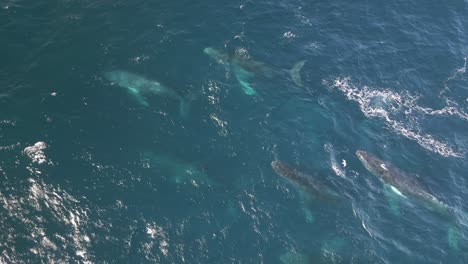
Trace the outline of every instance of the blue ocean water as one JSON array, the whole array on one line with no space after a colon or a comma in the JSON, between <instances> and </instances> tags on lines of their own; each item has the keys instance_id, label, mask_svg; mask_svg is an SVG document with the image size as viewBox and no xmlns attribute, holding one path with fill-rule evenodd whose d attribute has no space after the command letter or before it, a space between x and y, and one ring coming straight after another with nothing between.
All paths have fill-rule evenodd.
<instances>
[{"instance_id":1,"label":"blue ocean water","mask_svg":"<svg viewBox=\"0 0 468 264\"><path fill-rule=\"evenodd\" d=\"M0 263L456 263L468 263L468 184L467 180L468 162L468 4L467 0L353 1L154 1L62 0L56 1L0 0L0 106ZM448 220L415 201L393 194L357 160L355 151L365 150L405 171L456 212L456 222ZM272 160L282 160L333 189L342 198L338 204L304 198L302 189L279 176L271 167ZM300 84L289 74L292 67L303 60ZM125 87L108 73L133 74ZM205 50L210 46L222 55L213 59ZM246 85L256 92L247 95Z\"/></svg>"}]
</instances>

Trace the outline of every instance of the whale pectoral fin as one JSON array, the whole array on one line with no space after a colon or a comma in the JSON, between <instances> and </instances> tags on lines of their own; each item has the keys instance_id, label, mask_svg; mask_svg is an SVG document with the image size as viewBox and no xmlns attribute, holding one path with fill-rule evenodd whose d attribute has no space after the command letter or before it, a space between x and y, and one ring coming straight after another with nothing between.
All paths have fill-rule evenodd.
<instances>
[{"instance_id":1,"label":"whale pectoral fin","mask_svg":"<svg viewBox=\"0 0 468 264\"><path fill-rule=\"evenodd\" d=\"M392 191L399 196L406 199L408 198L406 196L402 194L402 192L395 187L391 185L389 186L391 191Z\"/></svg>"},{"instance_id":2,"label":"whale pectoral fin","mask_svg":"<svg viewBox=\"0 0 468 264\"><path fill-rule=\"evenodd\" d=\"M459 244L458 231L455 226L450 226L448 229L447 236L449 248L455 251L459 251Z\"/></svg>"},{"instance_id":3,"label":"whale pectoral fin","mask_svg":"<svg viewBox=\"0 0 468 264\"><path fill-rule=\"evenodd\" d=\"M312 259L307 256L307 255L293 251L289 251L284 253L280 256L280 262L284 264L306 264L311 263Z\"/></svg>"},{"instance_id":4,"label":"whale pectoral fin","mask_svg":"<svg viewBox=\"0 0 468 264\"><path fill-rule=\"evenodd\" d=\"M146 107L150 106L149 105L148 101L144 97L140 96L141 97L137 98L138 102L142 105Z\"/></svg>"},{"instance_id":5,"label":"whale pectoral fin","mask_svg":"<svg viewBox=\"0 0 468 264\"><path fill-rule=\"evenodd\" d=\"M305 64L306 62L306 60L302 60L298 62L294 64L294 65L289 72L290 76L294 83L298 86L303 86L302 79L300 74L301 70Z\"/></svg>"},{"instance_id":6,"label":"whale pectoral fin","mask_svg":"<svg viewBox=\"0 0 468 264\"><path fill-rule=\"evenodd\" d=\"M193 93L189 93L189 94L185 96L186 97L180 99L179 110L180 116L185 120L187 120L189 116L192 102L196 99L196 95Z\"/></svg>"},{"instance_id":7,"label":"whale pectoral fin","mask_svg":"<svg viewBox=\"0 0 468 264\"><path fill-rule=\"evenodd\" d=\"M147 100L139 91L139 90L133 87L127 87L128 90L131 95L142 105L146 107L150 106Z\"/></svg>"},{"instance_id":8,"label":"whale pectoral fin","mask_svg":"<svg viewBox=\"0 0 468 264\"><path fill-rule=\"evenodd\" d=\"M315 218L312 212L311 208L311 204L313 200L313 198L309 193L304 190L300 190L299 193L299 197L302 211L304 215L304 217L307 223L311 224L312 223L315 221Z\"/></svg>"},{"instance_id":9,"label":"whale pectoral fin","mask_svg":"<svg viewBox=\"0 0 468 264\"><path fill-rule=\"evenodd\" d=\"M237 67L233 69L234 74L236 79L239 83L245 94L249 95L251 96L256 94L256 92L254 88L252 86L249 81L249 79L253 77L253 73L247 71L243 69Z\"/></svg>"},{"instance_id":10,"label":"whale pectoral fin","mask_svg":"<svg viewBox=\"0 0 468 264\"><path fill-rule=\"evenodd\" d=\"M313 202L314 198L308 191L302 188L299 191L299 198L301 202L301 204L309 205Z\"/></svg>"},{"instance_id":11,"label":"whale pectoral fin","mask_svg":"<svg viewBox=\"0 0 468 264\"><path fill-rule=\"evenodd\" d=\"M310 224L314 223L315 219L314 215L313 214L311 209L307 207L303 207L302 210L304 214L305 220L306 222Z\"/></svg>"},{"instance_id":12,"label":"whale pectoral fin","mask_svg":"<svg viewBox=\"0 0 468 264\"><path fill-rule=\"evenodd\" d=\"M393 213L398 216L401 214L400 209L400 205L399 200L400 196L397 194L395 192L392 188L393 186L388 185L384 185L384 194L387 199L388 202L392 213Z\"/></svg>"}]
</instances>

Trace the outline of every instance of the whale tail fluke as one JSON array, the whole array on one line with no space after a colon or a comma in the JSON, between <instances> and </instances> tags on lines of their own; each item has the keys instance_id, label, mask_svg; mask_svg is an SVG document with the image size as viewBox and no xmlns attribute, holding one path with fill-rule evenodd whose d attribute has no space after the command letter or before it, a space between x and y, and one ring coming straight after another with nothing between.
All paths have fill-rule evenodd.
<instances>
[{"instance_id":1,"label":"whale tail fluke","mask_svg":"<svg viewBox=\"0 0 468 264\"><path fill-rule=\"evenodd\" d=\"M244 93L250 96L252 96L256 94L257 93L250 82L250 80L253 76L253 73L250 72L245 70L240 67L232 67L234 68L233 72L236 79L239 83Z\"/></svg>"},{"instance_id":2,"label":"whale tail fluke","mask_svg":"<svg viewBox=\"0 0 468 264\"><path fill-rule=\"evenodd\" d=\"M134 97L135 100L141 105L145 107L149 107L149 103L147 99L142 95L139 93L135 92L131 92L131 93Z\"/></svg>"},{"instance_id":3,"label":"whale tail fluke","mask_svg":"<svg viewBox=\"0 0 468 264\"><path fill-rule=\"evenodd\" d=\"M189 92L185 97L181 98L179 106L179 112L181 117L185 120L187 120L190 114L192 103L197 97L193 92Z\"/></svg>"},{"instance_id":4,"label":"whale tail fluke","mask_svg":"<svg viewBox=\"0 0 468 264\"><path fill-rule=\"evenodd\" d=\"M289 71L290 76L294 83L298 86L302 87L303 85L302 81L301 74L300 75L301 70L307 61L306 60L302 60L298 62L294 64L294 65Z\"/></svg>"},{"instance_id":5,"label":"whale tail fluke","mask_svg":"<svg viewBox=\"0 0 468 264\"><path fill-rule=\"evenodd\" d=\"M467 235L462 231L467 229L468 225L468 213L464 212L464 211L451 208L452 217L447 230L447 237L448 245L450 249L453 253L457 254L461 252L468 252L468 239Z\"/></svg>"},{"instance_id":6,"label":"whale tail fluke","mask_svg":"<svg viewBox=\"0 0 468 264\"><path fill-rule=\"evenodd\" d=\"M311 263L312 259L308 256L304 254L292 250L290 251L284 252L279 258L281 263L284 264L306 264Z\"/></svg>"},{"instance_id":7,"label":"whale tail fluke","mask_svg":"<svg viewBox=\"0 0 468 264\"><path fill-rule=\"evenodd\" d=\"M454 226L450 225L452 226L449 226L447 233L448 244L450 249L456 252L460 251L459 250L459 240L458 229Z\"/></svg>"}]
</instances>

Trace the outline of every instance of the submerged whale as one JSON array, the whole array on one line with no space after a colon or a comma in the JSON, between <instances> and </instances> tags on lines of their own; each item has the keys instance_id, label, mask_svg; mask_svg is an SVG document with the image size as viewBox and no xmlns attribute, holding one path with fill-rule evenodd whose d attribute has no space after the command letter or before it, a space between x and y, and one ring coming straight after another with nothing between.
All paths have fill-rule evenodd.
<instances>
[{"instance_id":1,"label":"submerged whale","mask_svg":"<svg viewBox=\"0 0 468 264\"><path fill-rule=\"evenodd\" d=\"M252 84L251 79L256 76L263 76L269 78L273 77L273 70L264 63L255 60L245 54L237 52L230 54L221 50L211 47L204 48L204 53L219 63L228 65L239 83L245 94L250 95L255 95L256 91ZM289 72L290 77L296 85L303 86L300 72L306 61L303 60L296 63Z\"/></svg>"},{"instance_id":2,"label":"submerged whale","mask_svg":"<svg viewBox=\"0 0 468 264\"><path fill-rule=\"evenodd\" d=\"M198 166L194 163L176 158L167 154L157 153L149 151L145 151L140 153L142 164L144 164L144 167L150 169L157 170L159 174L165 176L169 180L177 184L191 184L198 188L200 184L201 185L211 186L215 183L202 168Z\"/></svg>"},{"instance_id":3,"label":"submerged whale","mask_svg":"<svg viewBox=\"0 0 468 264\"><path fill-rule=\"evenodd\" d=\"M415 177L411 177L406 173L402 171L390 164L379 159L371 154L361 150L357 150L356 155L366 169L381 180L385 184L389 186L391 190L401 197L404 198L411 198L421 202L429 208L446 215L450 215L452 213L452 209L447 205L428 192L417 180Z\"/></svg>"},{"instance_id":4,"label":"submerged whale","mask_svg":"<svg viewBox=\"0 0 468 264\"><path fill-rule=\"evenodd\" d=\"M193 98L191 94L186 98L181 97L178 93L166 86L157 81L148 79L144 77L137 74L122 70L116 70L112 71L104 72L104 77L113 84L125 89L142 105L148 107L149 105L147 95L160 95L179 100L180 104L179 110L182 117L187 117L189 110L189 103Z\"/></svg>"},{"instance_id":5,"label":"submerged whale","mask_svg":"<svg viewBox=\"0 0 468 264\"><path fill-rule=\"evenodd\" d=\"M276 173L284 178L289 182L300 189L303 190L317 198L327 200L333 200L338 198L338 194L330 188L321 182L316 180L313 176L305 173L290 165L286 163L281 161L276 160L271 162L271 166Z\"/></svg>"}]
</instances>

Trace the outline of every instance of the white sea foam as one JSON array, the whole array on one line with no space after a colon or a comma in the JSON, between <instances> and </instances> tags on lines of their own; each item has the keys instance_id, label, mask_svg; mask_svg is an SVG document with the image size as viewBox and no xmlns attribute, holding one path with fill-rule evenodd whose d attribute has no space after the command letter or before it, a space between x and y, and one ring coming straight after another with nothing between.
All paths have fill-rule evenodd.
<instances>
[{"instance_id":1,"label":"white sea foam","mask_svg":"<svg viewBox=\"0 0 468 264\"><path fill-rule=\"evenodd\" d=\"M303 10L302 12L302 7L300 7L296 9L295 14L296 19L300 21L303 25L310 26L312 26L313 25L310 19L305 16Z\"/></svg>"},{"instance_id":2,"label":"white sea foam","mask_svg":"<svg viewBox=\"0 0 468 264\"><path fill-rule=\"evenodd\" d=\"M222 89L221 84L217 83L216 81L210 80L209 80L204 88L204 93L205 93L209 103L213 105L219 105L220 101L219 95Z\"/></svg>"},{"instance_id":3,"label":"white sea foam","mask_svg":"<svg viewBox=\"0 0 468 264\"><path fill-rule=\"evenodd\" d=\"M304 49L305 49L310 52L316 52L316 51L321 49L323 48L322 44L318 43L320 42L314 41L312 42L307 43L309 44L304 45Z\"/></svg>"},{"instance_id":4,"label":"white sea foam","mask_svg":"<svg viewBox=\"0 0 468 264\"><path fill-rule=\"evenodd\" d=\"M23 153L31 159L33 163L42 164L48 162L48 161L44 152L44 151L47 147L47 145L43 142L40 141L31 146L26 147L23 151Z\"/></svg>"},{"instance_id":5,"label":"white sea foam","mask_svg":"<svg viewBox=\"0 0 468 264\"><path fill-rule=\"evenodd\" d=\"M16 143L4 146L0 146L0 150L13 150L20 146L20 144L21 143L17 142Z\"/></svg>"},{"instance_id":6,"label":"white sea foam","mask_svg":"<svg viewBox=\"0 0 468 264\"><path fill-rule=\"evenodd\" d=\"M296 37L296 34L292 33L294 32L288 31L284 33L283 36L284 38L291 39Z\"/></svg>"},{"instance_id":7,"label":"white sea foam","mask_svg":"<svg viewBox=\"0 0 468 264\"><path fill-rule=\"evenodd\" d=\"M243 47L240 47L235 49L235 54L240 57L247 59L249 59L252 57L249 54L248 50L247 49Z\"/></svg>"},{"instance_id":8,"label":"white sea foam","mask_svg":"<svg viewBox=\"0 0 468 264\"><path fill-rule=\"evenodd\" d=\"M406 91L398 93L387 89L376 89L366 86L359 87L353 84L350 78L336 78L330 88L336 88L343 93L347 99L358 103L361 111L366 117L382 119L388 127L397 133L402 135L409 139L413 140L426 149L446 157L452 156L455 157L461 157L463 153L456 150L448 144L436 139L431 135L420 132L419 123L419 117L426 115L449 115L458 117L463 120L468 120L468 115L461 110L454 107L446 107L437 110L430 108L421 106L417 104L419 96L413 95Z\"/></svg>"},{"instance_id":9,"label":"white sea foam","mask_svg":"<svg viewBox=\"0 0 468 264\"><path fill-rule=\"evenodd\" d=\"M164 256L167 256L169 250L168 249L169 246L167 236L162 227L159 226L154 223L150 224L146 224L146 232L151 239L152 241L149 242L144 244L144 247L151 250L154 245L155 244L153 240L155 240L158 242L159 248L161 252Z\"/></svg>"},{"instance_id":10,"label":"white sea foam","mask_svg":"<svg viewBox=\"0 0 468 264\"><path fill-rule=\"evenodd\" d=\"M461 84L461 90L453 86L452 82L466 81L467 77L466 73L468 57L463 57L464 62L462 67L456 69L444 82L444 87L440 93L441 98L445 99L446 104L450 106L458 107L460 102L456 103L460 98L462 103L468 102L468 98L462 99L466 96L466 92L464 88L467 85ZM456 96L452 95L456 94Z\"/></svg>"},{"instance_id":11,"label":"white sea foam","mask_svg":"<svg viewBox=\"0 0 468 264\"><path fill-rule=\"evenodd\" d=\"M215 113L211 113L213 114L210 114L210 119L214 121L214 122L217 126L219 128L218 133L220 136L224 136L224 137L228 135L228 126L227 122L222 120L218 117L217 117Z\"/></svg>"},{"instance_id":12,"label":"white sea foam","mask_svg":"<svg viewBox=\"0 0 468 264\"><path fill-rule=\"evenodd\" d=\"M369 236L373 238L375 236L374 231L374 230L367 225L365 223L369 221L369 217L364 211L357 207L353 203L352 208L354 216L360 220L363 228L368 234Z\"/></svg>"},{"instance_id":13,"label":"white sea foam","mask_svg":"<svg viewBox=\"0 0 468 264\"><path fill-rule=\"evenodd\" d=\"M10 143L12 144L6 144L6 142L12 142L8 140L11 139L11 138L6 135L3 134L5 133L0 133L0 142L2 142L0 146L0 150L10 151L15 149L20 146L20 142ZM11 120L0 120L0 131L4 130L3 129L3 127L14 127L16 126L16 122ZM0 96L1 98L1 94Z\"/></svg>"},{"instance_id":14,"label":"white sea foam","mask_svg":"<svg viewBox=\"0 0 468 264\"><path fill-rule=\"evenodd\" d=\"M7 120L0 120L0 124L5 125L15 126L16 124L16 122L15 121Z\"/></svg>"},{"instance_id":15,"label":"white sea foam","mask_svg":"<svg viewBox=\"0 0 468 264\"><path fill-rule=\"evenodd\" d=\"M452 80L458 78L464 74L466 73L467 65L468 56L467 58L466 56L464 59L464 65L456 70L454 74L447 79L447 81Z\"/></svg>"},{"instance_id":16,"label":"white sea foam","mask_svg":"<svg viewBox=\"0 0 468 264\"><path fill-rule=\"evenodd\" d=\"M135 64L139 64L146 61L150 59L150 57L146 55L138 55L140 56L136 56L130 59L130 61L134 63Z\"/></svg>"},{"instance_id":17,"label":"white sea foam","mask_svg":"<svg viewBox=\"0 0 468 264\"><path fill-rule=\"evenodd\" d=\"M7 214L1 216L9 222L14 221L21 228L25 229L29 236L25 237L21 234L1 223L0 226L3 231L0 235L0 247L7 249L1 253L0 261L15 262L18 256L15 251L16 239L26 239L31 246L29 251L34 254L39 255L44 262L53 263L91 263L92 259L89 252L91 240L85 231L88 220L88 209L83 204L70 194L58 187L54 187L45 183L40 180L29 178L27 182L28 187L25 194L7 194L0 193L0 204ZM64 250L71 250L75 252L77 256L72 256L63 254ZM57 233L57 228L66 230L66 232Z\"/></svg>"}]
</instances>

